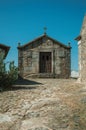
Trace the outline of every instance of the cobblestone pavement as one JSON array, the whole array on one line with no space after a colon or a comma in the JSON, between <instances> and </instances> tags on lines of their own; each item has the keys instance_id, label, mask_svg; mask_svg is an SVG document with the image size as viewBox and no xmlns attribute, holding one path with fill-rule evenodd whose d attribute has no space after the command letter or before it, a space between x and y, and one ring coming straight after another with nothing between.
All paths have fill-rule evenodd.
<instances>
[{"instance_id":1,"label":"cobblestone pavement","mask_svg":"<svg viewBox=\"0 0 86 130\"><path fill-rule=\"evenodd\" d=\"M27 79L25 82L19 81L19 84L15 85L10 89L0 93L0 130L86 130L86 86L83 84L78 84L76 80L72 79L29 79L29 82Z\"/></svg>"}]
</instances>

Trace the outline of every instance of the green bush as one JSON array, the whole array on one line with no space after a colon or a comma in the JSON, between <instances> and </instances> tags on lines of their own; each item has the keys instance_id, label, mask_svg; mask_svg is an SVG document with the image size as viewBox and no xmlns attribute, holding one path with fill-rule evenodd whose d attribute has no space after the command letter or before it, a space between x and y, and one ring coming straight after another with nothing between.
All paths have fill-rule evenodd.
<instances>
[{"instance_id":1,"label":"green bush","mask_svg":"<svg viewBox=\"0 0 86 130\"><path fill-rule=\"evenodd\" d=\"M0 72L0 86L1 90L7 89L7 88L12 86L12 84L14 84L18 76L18 72L16 67L14 67L14 69L8 71L10 72Z\"/></svg>"},{"instance_id":2,"label":"green bush","mask_svg":"<svg viewBox=\"0 0 86 130\"><path fill-rule=\"evenodd\" d=\"M12 86L13 83L14 85L14 83L18 77L18 71L17 67L14 66L14 62L9 62L9 69L10 70L6 71L6 64L4 63L4 59L0 54L0 91L3 91L4 89L8 89L7 88Z\"/></svg>"}]
</instances>

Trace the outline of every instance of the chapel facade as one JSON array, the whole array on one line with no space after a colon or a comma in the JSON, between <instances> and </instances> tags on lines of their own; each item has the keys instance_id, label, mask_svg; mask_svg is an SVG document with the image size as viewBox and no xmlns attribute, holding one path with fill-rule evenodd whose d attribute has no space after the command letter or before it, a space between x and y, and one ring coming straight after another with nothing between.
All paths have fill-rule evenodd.
<instances>
[{"instance_id":1,"label":"chapel facade","mask_svg":"<svg viewBox=\"0 0 86 130\"><path fill-rule=\"evenodd\" d=\"M45 77L62 78L68 78L70 77L71 69L71 48L69 43L68 46L63 44L60 42L50 37L46 34L43 34L43 35L37 38L26 44L22 45L19 44L17 48L18 48L18 62L19 74L22 78L35 77L41 77L45 78Z\"/></svg>"}]
</instances>

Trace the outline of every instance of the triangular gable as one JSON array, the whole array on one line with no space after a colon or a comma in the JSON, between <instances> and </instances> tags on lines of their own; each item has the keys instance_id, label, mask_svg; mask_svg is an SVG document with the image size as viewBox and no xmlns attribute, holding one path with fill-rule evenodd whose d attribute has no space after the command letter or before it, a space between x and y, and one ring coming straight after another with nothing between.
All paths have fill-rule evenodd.
<instances>
[{"instance_id":1,"label":"triangular gable","mask_svg":"<svg viewBox=\"0 0 86 130\"><path fill-rule=\"evenodd\" d=\"M69 46L67 46L60 42L48 36L48 35L45 34L31 41L26 44L19 46L18 45L18 49L24 48L25 47L41 39L45 37L60 45L61 46L63 46L65 48L72 48Z\"/></svg>"}]
</instances>

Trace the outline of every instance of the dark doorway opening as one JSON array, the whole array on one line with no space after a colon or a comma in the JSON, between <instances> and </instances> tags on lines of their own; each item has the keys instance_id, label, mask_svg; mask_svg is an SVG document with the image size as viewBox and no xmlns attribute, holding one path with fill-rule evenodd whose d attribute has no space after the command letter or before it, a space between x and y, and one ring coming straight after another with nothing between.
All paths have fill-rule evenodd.
<instances>
[{"instance_id":1,"label":"dark doorway opening","mask_svg":"<svg viewBox=\"0 0 86 130\"><path fill-rule=\"evenodd\" d=\"M51 73L52 71L51 72L52 68L52 55L51 54L53 53L49 52L40 52L39 59L39 67L40 73Z\"/></svg>"}]
</instances>

